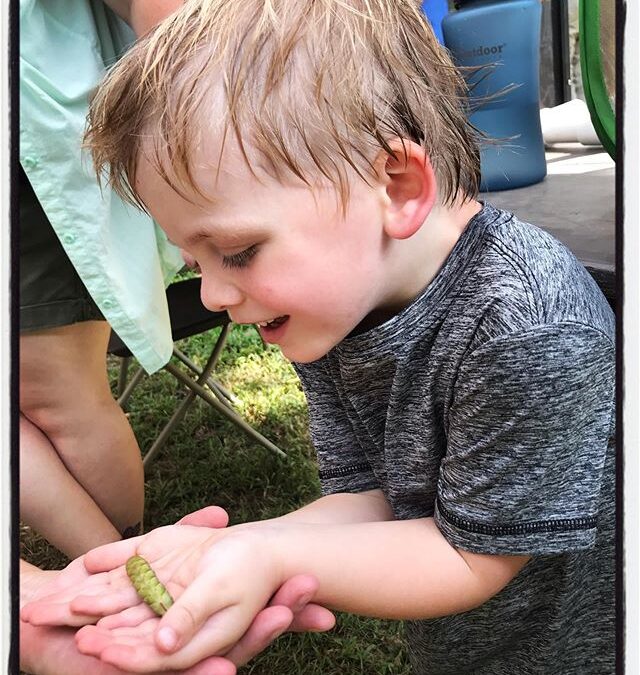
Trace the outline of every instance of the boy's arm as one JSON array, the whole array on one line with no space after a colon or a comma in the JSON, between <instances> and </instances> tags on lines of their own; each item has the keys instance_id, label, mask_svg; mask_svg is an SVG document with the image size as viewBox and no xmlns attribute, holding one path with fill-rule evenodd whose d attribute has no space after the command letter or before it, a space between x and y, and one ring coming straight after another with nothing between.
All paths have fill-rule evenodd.
<instances>
[{"instance_id":1,"label":"boy's arm","mask_svg":"<svg viewBox=\"0 0 640 675\"><path fill-rule=\"evenodd\" d=\"M265 546L275 551L282 579L304 572L312 574L320 581L314 601L332 609L385 618L418 619L438 617L466 611L484 603L508 584L529 560L529 556L495 555L472 553L454 547L443 537L432 517L414 520L341 524L310 524L283 522L268 533Z\"/></svg>"},{"instance_id":2,"label":"boy's arm","mask_svg":"<svg viewBox=\"0 0 640 675\"><path fill-rule=\"evenodd\" d=\"M156 637L165 653L166 665L174 665L169 653L178 648L177 657L199 658L225 648L224 637L209 630L217 615L221 622L228 606L227 593L239 598L237 607L257 592L267 575L270 588L277 588L284 579L303 572L311 574L319 580L319 588L312 600L328 608L376 617L396 619L425 619L460 613L481 605L507 585L529 560L529 556L503 556L468 553L452 547L440 532L432 517L414 520L378 522L363 522L338 525L278 522L237 531L243 541L240 547L245 560L253 560L253 574L236 572L243 566L239 560L226 565L233 573L221 571L222 555L217 556L216 565L208 564L161 620ZM212 588L225 589L224 594L210 592Z\"/></svg>"},{"instance_id":3,"label":"boy's arm","mask_svg":"<svg viewBox=\"0 0 640 675\"><path fill-rule=\"evenodd\" d=\"M59 613L60 602L82 617L119 613L95 626L86 626L78 634L78 648L84 653L95 655L127 671L146 672L189 666L209 656L226 652L241 638L253 620L285 580L302 572L315 576L320 584L313 601L338 609L389 618L426 618L465 611L487 600L509 582L528 559L463 553L452 547L440 533L431 517L418 520L321 524L275 521L211 532L203 538L196 527L189 531L180 526L160 528L142 537L101 547L85 555L86 565L95 572L112 570L105 575L96 574L70 595L53 596L35 604L23 618L36 623L51 623L51 613ZM176 600L163 617L154 619L140 602L120 566L134 553L144 556ZM137 618L132 625L128 607ZM126 637L118 628L128 625Z\"/></svg>"},{"instance_id":4,"label":"boy's arm","mask_svg":"<svg viewBox=\"0 0 640 675\"><path fill-rule=\"evenodd\" d=\"M254 560L252 575L238 574L239 560L227 566L233 573L221 571L223 553L216 558L216 565L208 564L161 620L158 635L166 652L192 644L192 658L224 648L220 635L196 635L200 628L228 604L219 593L211 593L212 588L225 589L231 596L252 597L266 576L271 589L278 588L285 579L304 573L313 575L320 583L312 601L330 609L389 619L427 619L465 612L484 603L505 587L529 561L529 556L478 554L454 548L442 535L433 518L377 522L323 523L295 522L303 513L299 512L290 517L233 528L240 537L240 549L245 560ZM211 651L200 652L198 642Z\"/></svg>"},{"instance_id":5,"label":"boy's arm","mask_svg":"<svg viewBox=\"0 0 640 675\"><path fill-rule=\"evenodd\" d=\"M337 493L324 496L297 510L268 522L323 524L344 524L351 523L385 521L394 519L393 511L381 490L377 489L356 493Z\"/></svg>"}]
</instances>

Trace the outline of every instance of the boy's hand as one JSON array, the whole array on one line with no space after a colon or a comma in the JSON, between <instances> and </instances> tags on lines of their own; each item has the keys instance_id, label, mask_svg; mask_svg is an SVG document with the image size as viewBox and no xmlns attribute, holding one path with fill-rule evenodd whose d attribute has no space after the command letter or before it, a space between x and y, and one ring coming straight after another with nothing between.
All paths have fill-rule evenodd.
<instances>
[{"instance_id":1,"label":"boy's hand","mask_svg":"<svg viewBox=\"0 0 640 675\"><path fill-rule=\"evenodd\" d=\"M122 585L123 573L121 568L105 573L112 578L103 581L96 595L74 598L71 603L71 610L88 615L120 613L101 620L97 626L87 626L77 634L77 643L80 651L95 655L117 667L134 672L152 672L163 669L187 667L209 656L228 652L241 640L256 617L282 583L278 561L270 552L264 527L225 531L224 537L215 532L206 539L177 543L178 532L161 530L180 530L193 529L183 526L176 528L161 528L156 536L148 535L133 550L147 560L176 601L162 618L157 617L145 604L132 601ZM132 550L115 552L114 545L93 551L85 558L89 569L104 569L125 562ZM167 538L172 542L170 553L165 552ZM108 548L109 557L96 555ZM284 623L291 623L290 609ZM283 611L279 608L272 608L271 613ZM261 632L260 623L254 630Z\"/></svg>"},{"instance_id":2,"label":"boy's hand","mask_svg":"<svg viewBox=\"0 0 640 675\"><path fill-rule=\"evenodd\" d=\"M237 666L243 665L263 651L284 632L323 632L332 629L335 624L335 617L332 612L321 606L310 602L318 588L318 581L312 575L298 575L287 580L272 598L268 606L257 615L247 631L235 646L225 655L228 663ZM228 515L221 507L208 506L183 517L177 524L211 527L225 527L228 523ZM213 669L206 675L223 675L227 671ZM224 658L217 662L219 669Z\"/></svg>"},{"instance_id":3,"label":"boy's hand","mask_svg":"<svg viewBox=\"0 0 640 675\"><path fill-rule=\"evenodd\" d=\"M332 612L323 607L309 602L318 588L317 580L312 575L298 575L286 581L272 599L268 607L259 612L244 635L223 657L206 659L210 665L206 675L226 675L226 668L232 667L231 673L235 673L235 666L242 666L263 651L276 639L286 631L301 632L320 632L330 630L335 624L335 618ZM118 640L114 633L116 629L124 628L145 630L142 624L149 619L148 613L129 610L118 615L105 617L95 626L88 626L84 628L78 640L84 653L108 659L108 655L103 656L106 648L111 646L111 652Z\"/></svg>"},{"instance_id":4,"label":"boy's hand","mask_svg":"<svg viewBox=\"0 0 640 675\"><path fill-rule=\"evenodd\" d=\"M185 675L234 675L237 666L245 663L263 650L277 637L286 631L324 631L333 627L335 620L332 613L319 606L308 603L317 588L317 581L309 575L300 575L286 581L271 601L269 607L259 613L244 636L225 656L208 658L185 671L179 671ZM59 675L62 671L67 675L124 675L124 671L78 651L74 639L75 631L69 627L32 625L23 621L20 624L20 670L41 675ZM89 577L82 559L77 559L61 572L43 571L21 561L20 579L21 605L65 591L86 581ZM177 524L220 528L227 526L228 516L221 507L209 506L183 517Z\"/></svg>"},{"instance_id":5,"label":"boy's hand","mask_svg":"<svg viewBox=\"0 0 640 675\"><path fill-rule=\"evenodd\" d=\"M145 536L101 547L84 555L86 569L94 573L75 590L65 589L25 608L22 616L35 624L60 623L79 625L94 621L99 616L122 613L104 620L96 627L87 627L77 635L79 650L96 655L117 667L136 672L152 672L162 669L188 667L211 655L229 652L229 661L241 662L262 649L278 634L290 627L321 630L328 629L333 623L333 616L321 607L303 608L316 586L312 578L309 592L297 593L300 615L296 626L292 609L279 605L270 607L260 616L270 597L282 584L278 567L265 542L264 528L218 530L183 525L161 528ZM130 556L140 553L147 561L177 601L161 620L138 598L122 566ZM280 593L294 595L301 582L293 579Z\"/></svg>"}]
</instances>

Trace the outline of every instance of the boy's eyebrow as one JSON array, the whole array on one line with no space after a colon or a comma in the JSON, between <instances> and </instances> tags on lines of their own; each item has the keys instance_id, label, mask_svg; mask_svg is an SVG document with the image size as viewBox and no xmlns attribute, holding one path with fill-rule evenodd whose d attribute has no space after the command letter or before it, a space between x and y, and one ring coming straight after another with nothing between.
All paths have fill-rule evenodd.
<instances>
[{"instance_id":1,"label":"boy's eyebrow","mask_svg":"<svg viewBox=\"0 0 640 675\"><path fill-rule=\"evenodd\" d=\"M231 245L237 242L244 242L249 239L260 236L264 231L264 227L257 223L244 223L240 222L234 223L228 223L211 225L211 229L201 230L193 233L185 238L185 243L188 247L194 245L206 239L213 239L219 242L223 242L227 245Z\"/></svg>"},{"instance_id":2,"label":"boy's eyebrow","mask_svg":"<svg viewBox=\"0 0 640 675\"><path fill-rule=\"evenodd\" d=\"M187 237L185 241L186 245L193 245L198 243L204 239L208 238L210 235L205 232L197 232Z\"/></svg>"}]
</instances>

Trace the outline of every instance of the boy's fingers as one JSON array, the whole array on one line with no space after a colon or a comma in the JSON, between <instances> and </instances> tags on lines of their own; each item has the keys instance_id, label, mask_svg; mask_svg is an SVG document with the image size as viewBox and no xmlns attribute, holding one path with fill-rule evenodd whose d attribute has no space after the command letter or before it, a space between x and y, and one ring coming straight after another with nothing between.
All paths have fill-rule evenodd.
<instances>
[{"instance_id":1,"label":"boy's fingers","mask_svg":"<svg viewBox=\"0 0 640 675\"><path fill-rule=\"evenodd\" d=\"M186 525L216 528L223 528L227 526L229 518L228 514L223 508L216 506L208 506L188 514L175 523L178 525Z\"/></svg>"},{"instance_id":2,"label":"boy's fingers","mask_svg":"<svg viewBox=\"0 0 640 675\"><path fill-rule=\"evenodd\" d=\"M224 655L227 659L237 666L243 665L260 653L288 629L293 619L293 614L289 608L282 606L270 606L258 614L245 634L231 650Z\"/></svg>"},{"instance_id":3,"label":"boy's fingers","mask_svg":"<svg viewBox=\"0 0 640 675\"><path fill-rule=\"evenodd\" d=\"M317 589L318 583L314 576L308 575L299 575L287 581L274 596L272 611L259 613L252 625L242 638L243 642L234 653L234 657L243 662L262 650L274 639L288 628L296 612L302 612ZM161 651L170 654L185 646L213 613L221 612L222 607L212 607L206 599L210 590L210 580L199 579L190 585L161 619L156 636L156 643ZM298 625L303 630L325 630L333 626L334 620L333 615L319 606L315 611L303 613Z\"/></svg>"},{"instance_id":4,"label":"boy's fingers","mask_svg":"<svg viewBox=\"0 0 640 675\"><path fill-rule=\"evenodd\" d=\"M212 608L206 600L209 589L209 584L200 583L203 579L197 579L190 584L162 618L156 636L156 642L161 650L167 653L173 652L187 643L200 628L214 611L221 611L223 607ZM205 592L200 586L205 586Z\"/></svg>"}]
</instances>

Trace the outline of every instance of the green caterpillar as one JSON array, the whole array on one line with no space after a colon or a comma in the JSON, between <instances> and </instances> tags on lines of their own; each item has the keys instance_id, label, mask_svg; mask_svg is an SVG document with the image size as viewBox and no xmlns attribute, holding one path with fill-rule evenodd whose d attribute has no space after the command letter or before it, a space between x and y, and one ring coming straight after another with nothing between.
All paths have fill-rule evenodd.
<instances>
[{"instance_id":1,"label":"green caterpillar","mask_svg":"<svg viewBox=\"0 0 640 675\"><path fill-rule=\"evenodd\" d=\"M145 559L140 556L136 555L128 559L126 566L127 573L132 583L138 594L144 601L157 615L162 616L173 603L173 599L165 587L159 580L149 564Z\"/></svg>"}]
</instances>

